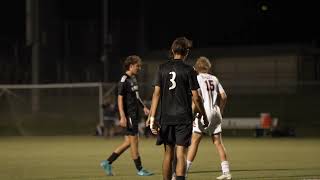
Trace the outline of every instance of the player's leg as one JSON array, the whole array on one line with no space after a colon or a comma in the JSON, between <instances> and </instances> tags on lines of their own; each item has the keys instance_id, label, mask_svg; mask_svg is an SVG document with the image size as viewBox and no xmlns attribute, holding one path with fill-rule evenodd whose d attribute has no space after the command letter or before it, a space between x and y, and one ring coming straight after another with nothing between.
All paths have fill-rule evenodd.
<instances>
[{"instance_id":1,"label":"player's leg","mask_svg":"<svg viewBox=\"0 0 320 180\"><path fill-rule=\"evenodd\" d=\"M188 150L187 156L187 160L191 161L191 162L195 159L197 152L199 144L202 138L202 134L197 133L193 133L192 136L191 144Z\"/></svg>"},{"instance_id":2,"label":"player's leg","mask_svg":"<svg viewBox=\"0 0 320 180\"><path fill-rule=\"evenodd\" d=\"M198 118L197 118L193 121L193 125L191 143L190 147L188 149L187 155L187 159L186 176L189 171L191 167L193 161L197 153L198 147L203 135L202 131L201 131L198 122L199 124ZM207 114L208 118L211 119L211 114Z\"/></svg>"},{"instance_id":3,"label":"player's leg","mask_svg":"<svg viewBox=\"0 0 320 180\"><path fill-rule=\"evenodd\" d=\"M171 180L176 180L176 174L175 173L177 160L176 153L176 147L174 151L174 156L172 162L172 169L171 167L172 171L172 176Z\"/></svg>"},{"instance_id":4,"label":"player's leg","mask_svg":"<svg viewBox=\"0 0 320 180\"><path fill-rule=\"evenodd\" d=\"M176 154L177 158L176 169L176 179L179 180L185 180L186 164L187 148L189 147L191 143L192 131L192 124L190 123L191 124L187 124L179 125L175 126L175 130L176 146Z\"/></svg>"},{"instance_id":5,"label":"player's leg","mask_svg":"<svg viewBox=\"0 0 320 180\"><path fill-rule=\"evenodd\" d=\"M137 170L138 171L137 174L141 176L149 176L154 174L150 172L143 168L140 155L139 154L139 137L136 135L132 136L129 136L130 144L131 156L133 160Z\"/></svg>"},{"instance_id":6,"label":"player's leg","mask_svg":"<svg viewBox=\"0 0 320 180\"><path fill-rule=\"evenodd\" d=\"M172 163L174 156L175 146L173 145L164 145L164 156L163 160L162 169L163 180L170 180L172 175Z\"/></svg>"},{"instance_id":7,"label":"player's leg","mask_svg":"<svg viewBox=\"0 0 320 180\"><path fill-rule=\"evenodd\" d=\"M172 166L174 155L176 144L176 126L174 125L162 125L160 129L159 133L157 137L157 141L156 144L159 145L164 144L164 155L162 167L162 171L163 179L166 180L171 180L172 174ZM183 131L184 129L185 131L185 127L184 127L179 128ZM189 142L191 138L191 132L190 135ZM184 142L184 139L179 140ZM184 136L180 136L178 137L182 137Z\"/></svg>"},{"instance_id":8,"label":"player's leg","mask_svg":"<svg viewBox=\"0 0 320 180\"><path fill-rule=\"evenodd\" d=\"M138 145L139 141L138 140L138 136L136 135L132 136L127 136L129 137L130 145L130 150L132 159L136 159L140 156L139 153Z\"/></svg>"},{"instance_id":9,"label":"player's leg","mask_svg":"<svg viewBox=\"0 0 320 180\"><path fill-rule=\"evenodd\" d=\"M176 153L176 149L174 153L174 158L172 164L172 179L170 180L176 180L176 175L175 171L176 171L177 158ZM185 148L185 154L184 152L185 156L185 159L187 159L188 148ZM187 177L187 173L186 171L185 177ZM187 167L188 165L188 160L187 162Z\"/></svg>"},{"instance_id":10,"label":"player's leg","mask_svg":"<svg viewBox=\"0 0 320 180\"><path fill-rule=\"evenodd\" d=\"M198 149L199 144L202 138L202 134L195 132L192 135L192 137L191 144L187 152L187 159L186 174L188 173L191 167L192 163L196 156Z\"/></svg>"},{"instance_id":11,"label":"player's leg","mask_svg":"<svg viewBox=\"0 0 320 180\"><path fill-rule=\"evenodd\" d=\"M115 149L112 153L107 159L107 160L102 161L100 165L104 170L107 175L111 176L113 175L112 171L112 167L111 164L125 151L130 147L130 141L128 136L125 136L124 139L123 143Z\"/></svg>"},{"instance_id":12,"label":"player's leg","mask_svg":"<svg viewBox=\"0 0 320 180\"><path fill-rule=\"evenodd\" d=\"M184 146L177 145L176 148L176 156L177 160L176 167L176 179L179 180L183 177L185 177L186 165L186 157L185 155L186 151L186 147Z\"/></svg>"},{"instance_id":13,"label":"player's leg","mask_svg":"<svg viewBox=\"0 0 320 180\"><path fill-rule=\"evenodd\" d=\"M230 174L229 162L228 162L225 148L222 142L222 138L221 133L216 134L212 135L212 140L215 145L219 155L221 162L222 175L216 178L219 179L232 179L231 172Z\"/></svg>"},{"instance_id":14,"label":"player's leg","mask_svg":"<svg viewBox=\"0 0 320 180\"><path fill-rule=\"evenodd\" d=\"M115 153L119 155L120 155L127 150L130 146L130 141L129 136L124 136L124 140L122 144L115 149L114 152ZM114 161L113 159L112 163Z\"/></svg>"}]
</instances>

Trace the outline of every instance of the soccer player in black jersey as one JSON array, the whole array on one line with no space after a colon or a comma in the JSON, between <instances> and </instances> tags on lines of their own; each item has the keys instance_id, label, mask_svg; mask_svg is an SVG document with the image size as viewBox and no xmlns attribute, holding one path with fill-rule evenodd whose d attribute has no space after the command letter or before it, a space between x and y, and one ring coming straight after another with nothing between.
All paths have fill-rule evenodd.
<instances>
[{"instance_id":1,"label":"soccer player in black jersey","mask_svg":"<svg viewBox=\"0 0 320 180\"><path fill-rule=\"evenodd\" d=\"M111 164L125 151L130 147L131 152L131 156L137 169L137 174L141 176L149 176L154 174L142 168L141 159L138 150L138 139L139 107L140 106L143 108L145 115L149 115L149 110L144 104L139 95L139 91L137 80L135 75L137 75L141 68L141 60L139 56L133 55L127 57L124 63L124 67L126 71L122 77L118 85L118 105L120 120L120 126L126 128L125 138L123 143L114 150L107 160L102 161L101 165L107 175L113 176Z\"/></svg>"},{"instance_id":2,"label":"soccer player in black jersey","mask_svg":"<svg viewBox=\"0 0 320 180\"><path fill-rule=\"evenodd\" d=\"M184 37L180 37L173 42L171 47L172 59L163 64L160 65L158 70L154 84L154 90L152 100L150 113L148 121L151 129L154 134L158 134L157 145L164 144L164 156L162 168L163 180L170 180L172 175L171 164L175 154L177 158L176 173L176 180L185 180L185 169L186 161L185 157L186 149L190 144L192 132L192 123L193 119L192 110L192 100L196 106L204 116L205 121L207 120L201 98L200 98L198 93L199 85L197 81L197 75L194 68L184 63L191 47L191 41ZM159 123L161 127L156 126L155 116L159 100L161 102Z\"/></svg>"}]
</instances>

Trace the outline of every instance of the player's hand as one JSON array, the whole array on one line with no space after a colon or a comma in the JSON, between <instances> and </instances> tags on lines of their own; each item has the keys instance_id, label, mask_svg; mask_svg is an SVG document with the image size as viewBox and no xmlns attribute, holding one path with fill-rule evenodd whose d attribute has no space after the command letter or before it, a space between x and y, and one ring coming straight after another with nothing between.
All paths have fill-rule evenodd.
<instances>
[{"instance_id":1,"label":"player's hand","mask_svg":"<svg viewBox=\"0 0 320 180\"><path fill-rule=\"evenodd\" d=\"M156 122L152 125L150 125L150 129L153 134L156 135L159 133L160 129L160 127L158 123Z\"/></svg>"},{"instance_id":2,"label":"player's hand","mask_svg":"<svg viewBox=\"0 0 320 180\"><path fill-rule=\"evenodd\" d=\"M125 116L124 117L120 117L120 121L119 125L122 127L126 127L127 125L127 120Z\"/></svg>"},{"instance_id":3,"label":"player's hand","mask_svg":"<svg viewBox=\"0 0 320 180\"><path fill-rule=\"evenodd\" d=\"M197 122L198 126L201 131L202 132L206 132L209 125L209 123L207 119L207 116L206 115L202 115L200 116L196 116L195 121L197 121L196 124Z\"/></svg>"},{"instance_id":4,"label":"player's hand","mask_svg":"<svg viewBox=\"0 0 320 180\"><path fill-rule=\"evenodd\" d=\"M149 115L150 111L147 107L144 107L143 109L144 113L146 116Z\"/></svg>"},{"instance_id":5,"label":"player's hand","mask_svg":"<svg viewBox=\"0 0 320 180\"><path fill-rule=\"evenodd\" d=\"M209 122L207 117L205 113L202 117L202 123L204 127L208 127L209 126Z\"/></svg>"},{"instance_id":6,"label":"player's hand","mask_svg":"<svg viewBox=\"0 0 320 180\"><path fill-rule=\"evenodd\" d=\"M155 121L154 117L150 117L147 121L149 121L149 123L150 129L153 134L157 135L160 129L160 128L159 124Z\"/></svg>"}]
</instances>

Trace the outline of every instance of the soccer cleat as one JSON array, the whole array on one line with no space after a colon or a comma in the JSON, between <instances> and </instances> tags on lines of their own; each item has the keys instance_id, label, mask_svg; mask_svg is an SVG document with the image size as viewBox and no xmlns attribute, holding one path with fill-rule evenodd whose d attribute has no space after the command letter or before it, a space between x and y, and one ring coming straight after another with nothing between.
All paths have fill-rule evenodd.
<instances>
[{"instance_id":1,"label":"soccer cleat","mask_svg":"<svg viewBox=\"0 0 320 180\"><path fill-rule=\"evenodd\" d=\"M108 160L105 160L101 162L100 165L103 169L106 174L106 175L111 176L113 176L112 169L111 163L110 165Z\"/></svg>"},{"instance_id":2,"label":"soccer cleat","mask_svg":"<svg viewBox=\"0 0 320 180\"><path fill-rule=\"evenodd\" d=\"M138 174L136 175L143 176L149 176L153 175L153 173L148 171L144 169L142 169L136 173Z\"/></svg>"},{"instance_id":3,"label":"soccer cleat","mask_svg":"<svg viewBox=\"0 0 320 180\"><path fill-rule=\"evenodd\" d=\"M215 179L220 180L231 180L232 178L232 177L231 173L223 173L223 174Z\"/></svg>"}]
</instances>

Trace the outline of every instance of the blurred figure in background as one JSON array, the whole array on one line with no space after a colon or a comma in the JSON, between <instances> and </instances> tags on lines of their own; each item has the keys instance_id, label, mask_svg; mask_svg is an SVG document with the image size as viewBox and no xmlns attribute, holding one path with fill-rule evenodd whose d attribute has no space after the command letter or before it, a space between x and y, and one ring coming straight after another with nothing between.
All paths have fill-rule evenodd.
<instances>
[{"instance_id":1,"label":"blurred figure in background","mask_svg":"<svg viewBox=\"0 0 320 180\"><path fill-rule=\"evenodd\" d=\"M107 175L111 176L113 175L112 168L111 164L124 152L130 147L131 152L131 156L133 160L137 170L137 175L142 176L149 176L154 174L143 168L140 155L138 149L139 140L138 133L138 124L140 119L139 112L139 106L142 107L145 115L149 115L149 110L143 102L140 97L139 92L139 88L136 76L141 69L142 61L139 56L133 55L127 57L124 63L125 74L122 77L118 85L118 107L120 122L121 127L125 128L125 137L123 143L115 149L109 157L105 160L101 162L101 166Z\"/></svg>"},{"instance_id":2,"label":"blurred figure in background","mask_svg":"<svg viewBox=\"0 0 320 180\"><path fill-rule=\"evenodd\" d=\"M98 124L96 126L95 132L95 136L103 136L104 134L104 126L103 122L98 122Z\"/></svg>"},{"instance_id":3,"label":"blurred figure in background","mask_svg":"<svg viewBox=\"0 0 320 180\"><path fill-rule=\"evenodd\" d=\"M113 96L108 96L104 98L103 107L103 111L104 131L104 135L107 137L113 137L115 133L115 123L117 119L117 115L115 105L113 98Z\"/></svg>"}]
</instances>

